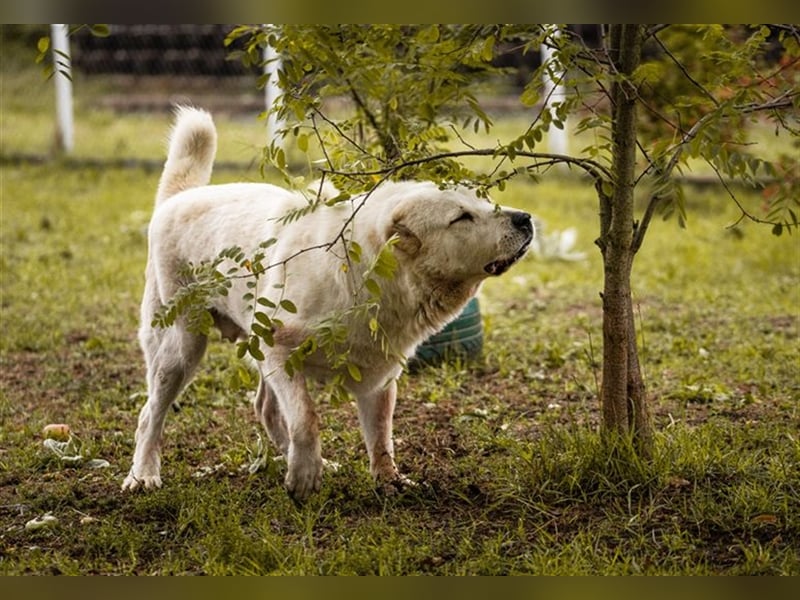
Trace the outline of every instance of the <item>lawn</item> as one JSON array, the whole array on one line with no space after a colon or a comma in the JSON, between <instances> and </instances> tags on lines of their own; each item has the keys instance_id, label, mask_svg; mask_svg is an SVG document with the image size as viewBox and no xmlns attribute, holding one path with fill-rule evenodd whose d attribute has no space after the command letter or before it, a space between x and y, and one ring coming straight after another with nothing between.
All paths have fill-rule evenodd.
<instances>
[{"instance_id":1,"label":"lawn","mask_svg":"<svg viewBox=\"0 0 800 600\"><path fill-rule=\"evenodd\" d=\"M544 224L544 236L575 227L581 260L567 261L531 254L502 278L488 281L479 293L485 338L481 360L429 368L402 376L396 420L398 466L421 485L397 496L378 493L370 480L354 407L319 394L324 455L341 466L326 472L322 492L298 508L281 486L285 466L275 460L253 475L248 470L262 439L234 348L214 336L202 369L167 422L162 490L123 495L119 486L130 465L136 417L144 395L144 369L135 337L146 250L145 230L158 177L157 170L55 161L39 164L4 159L0 166L0 309L0 574L800 574L800 377L800 238L746 222L730 228L739 216L722 189L688 188L689 224L683 230L673 221L655 223L634 268L634 291L646 379L657 432L653 460L630 465L607 461L599 444L597 391L601 348L601 261L593 242L598 226L595 192L588 182L552 173L536 184L515 182L496 200L534 212ZM81 157L133 156L159 160L168 114L123 116L82 107ZM3 156L41 151L50 125L43 100L11 101L23 83L7 73L3 93ZM256 119L219 116L221 159L242 165L216 173L215 182L260 178L252 159L260 134ZM73 435L69 453L83 458L67 462L43 444L43 426L68 423ZM740 197L753 211L761 211L762 197L742 191ZM54 519L39 527L25 525L46 515Z\"/></svg>"}]
</instances>

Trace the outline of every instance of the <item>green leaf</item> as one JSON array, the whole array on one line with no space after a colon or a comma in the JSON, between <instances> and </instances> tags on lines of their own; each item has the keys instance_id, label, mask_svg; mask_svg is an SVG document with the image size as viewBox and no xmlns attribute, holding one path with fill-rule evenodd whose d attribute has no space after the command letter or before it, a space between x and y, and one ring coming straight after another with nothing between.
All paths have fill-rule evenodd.
<instances>
[{"instance_id":1,"label":"green leaf","mask_svg":"<svg viewBox=\"0 0 800 600\"><path fill-rule=\"evenodd\" d=\"M493 51L495 42L494 38L490 36L484 42L481 48L480 56L483 61L489 62L493 59L494 55Z\"/></svg>"},{"instance_id":2,"label":"green leaf","mask_svg":"<svg viewBox=\"0 0 800 600\"><path fill-rule=\"evenodd\" d=\"M308 142L308 134L302 134L297 137L297 147L301 152L306 153L308 150L309 143Z\"/></svg>"},{"instance_id":3,"label":"green leaf","mask_svg":"<svg viewBox=\"0 0 800 600\"><path fill-rule=\"evenodd\" d=\"M89 26L91 32L93 36L98 37L108 37L110 34L110 27L106 24L92 24Z\"/></svg>"},{"instance_id":4,"label":"green leaf","mask_svg":"<svg viewBox=\"0 0 800 600\"><path fill-rule=\"evenodd\" d=\"M257 299L257 303L268 308L276 308L276 304L275 304L267 298L263 297L260 297Z\"/></svg>"},{"instance_id":5,"label":"green leaf","mask_svg":"<svg viewBox=\"0 0 800 600\"><path fill-rule=\"evenodd\" d=\"M248 349L251 356L257 360L262 361L266 358L263 353L260 349L260 342L259 337L254 335L250 337L249 342Z\"/></svg>"},{"instance_id":6,"label":"green leaf","mask_svg":"<svg viewBox=\"0 0 800 600\"><path fill-rule=\"evenodd\" d=\"M280 307L287 312L292 313L296 313L297 309L295 305L289 299L285 299L280 301Z\"/></svg>"},{"instance_id":7,"label":"green leaf","mask_svg":"<svg viewBox=\"0 0 800 600\"><path fill-rule=\"evenodd\" d=\"M278 149L275 154L275 164L279 170L283 171L286 167L286 158L283 149Z\"/></svg>"},{"instance_id":8,"label":"green leaf","mask_svg":"<svg viewBox=\"0 0 800 600\"><path fill-rule=\"evenodd\" d=\"M664 72L664 67L663 63L653 61L649 61L641 64L634 72L631 77L634 82L638 85L643 85L641 84L656 82L663 78Z\"/></svg>"},{"instance_id":9,"label":"green leaf","mask_svg":"<svg viewBox=\"0 0 800 600\"><path fill-rule=\"evenodd\" d=\"M369 292L373 297L378 298L381 296L381 291L380 287L376 281L371 278L365 279L365 286Z\"/></svg>"},{"instance_id":10,"label":"green leaf","mask_svg":"<svg viewBox=\"0 0 800 600\"><path fill-rule=\"evenodd\" d=\"M540 93L539 88L538 81L536 86L532 85L526 87L520 97L520 101L524 106L531 107L535 106L539 103L540 97Z\"/></svg>"},{"instance_id":11,"label":"green leaf","mask_svg":"<svg viewBox=\"0 0 800 600\"><path fill-rule=\"evenodd\" d=\"M49 50L50 46L50 40L49 36L39 38L37 44L37 48L40 54L44 54Z\"/></svg>"},{"instance_id":12,"label":"green leaf","mask_svg":"<svg viewBox=\"0 0 800 600\"><path fill-rule=\"evenodd\" d=\"M348 251L348 255L351 261L357 263L361 262L362 253L362 249L360 245L355 241L351 241L349 247Z\"/></svg>"},{"instance_id":13,"label":"green leaf","mask_svg":"<svg viewBox=\"0 0 800 600\"><path fill-rule=\"evenodd\" d=\"M355 364L347 362L347 369L350 376L354 381L359 382L363 379L359 368Z\"/></svg>"},{"instance_id":14,"label":"green leaf","mask_svg":"<svg viewBox=\"0 0 800 600\"><path fill-rule=\"evenodd\" d=\"M239 380L243 385L248 386L252 383L252 378L249 370L240 364L237 368L237 372Z\"/></svg>"},{"instance_id":15,"label":"green leaf","mask_svg":"<svg viewBox=\"0 0 800 600\"><path fill-rule=\"evenodd\" d=\"M274 345L274 339L272 329L264 326L258 323L252 323L251 329L254 333L270 347Z\"/></svg>"},{"instance_id":16,"label":"green leaf","mask_svg":"<svg viewBox=\"0 0 800 600\"><path fill-rule=\"evenodd\" d=\"M397 257L394 255L393 248L394 243L387 243L381 248L373 269L376 275L385 279L390 279L393 277L398 265Z\"/></svg>"},{"instance_id":17,"label":"green leaf","mask_svg":"<svg viewBox=\"0 0 800 600\"><path fill-rule=\"evenodd\" d=\"M254 314L254 317L258 322L267 327L272 327L272 321L268 315L264 313L259 311Z\"/></svg>"},{"instance_id":18,"label":"green leaf","mask_svg":"<svg viewBox=\"0 0 800 600\"><path fill-rule=\"evenodd\" d=\"M427 44L434 43L439 40L440 33L438 25L434 24L419 31L416 37L417 41L423 44Z\"/></svg>"}]
</instances>

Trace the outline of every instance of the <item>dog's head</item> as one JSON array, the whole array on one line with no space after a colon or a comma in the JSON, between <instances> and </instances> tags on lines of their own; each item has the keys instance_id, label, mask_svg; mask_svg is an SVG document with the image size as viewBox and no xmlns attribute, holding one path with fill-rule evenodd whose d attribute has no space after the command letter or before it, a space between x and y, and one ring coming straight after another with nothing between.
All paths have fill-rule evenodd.
<instances>
[{"instance_id":1,"label":"dog's head","mask_svg":"<svg viewBox=\"0 0 800 600\"><path fill-rule=\"evenodd\" d=\"M415 270L433 278L459 286L463 284L475 287L485 278L502 274L525 254L536 231L531 216L527 213L499 206L477 196L473 191L462 187L440 190L433 184L424 183L409 187L396 202L391 217L390 233L398 238L396 247L402 259L411 263Z\"/></svg>"}]
</instances>

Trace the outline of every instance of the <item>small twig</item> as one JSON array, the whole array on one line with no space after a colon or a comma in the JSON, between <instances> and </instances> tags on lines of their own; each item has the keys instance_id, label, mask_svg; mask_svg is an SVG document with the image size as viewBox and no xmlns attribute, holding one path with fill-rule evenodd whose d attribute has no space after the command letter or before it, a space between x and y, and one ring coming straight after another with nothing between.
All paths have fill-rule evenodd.
<instances>
[{"instance_id":1,"label":"small twig","mask_svg":"<svg viewBox=\"0 0 800 600\"><path fill-rule=\"evenodd\" d=\"M320 133L316 121L316 113L312 111L311 116L312 128L317 139L325 160L329 167L333 168L333 163L327 151L327 149ZM320 194L321 192L321 184L320 186ZM324 173L323 175L323 182L324 180Z\"/></svg>"},{"instance_id":2,"label":"small twig","mask_svg":"<svg viewBox=\"0 0 800 600\"><path fill-rule=\"evenodd\" d=\"M733 227L739 223L745 218L746 218L756 223L774 225L778 223L761 219L749 213L742 205L725 179L714 164L707 159L706 162L712 169L715 173L719 181L722 185L726 192L742 213L739 219L729 227Z\"/></svg>"},{"instance_id":3,"label":"small twig","mask_svg":"<svg viewBox=\"0 0 800 600\"><path fill-rule=\"evenodd\" d=\"M542 103L542 107L528 127L525 132L521 137L525 137L530 133L541 118L544 110L549 110L548 106L551 98L557 88L562 82L567 72L562 72L558 80L551 88L548 94ZM494 175L508 158L508 154L504 154L500 161L497 164L489 175L490 177Z\"/></svg>"},{"instance_id":4,"label":"small twig","mask_svg":"<svg viewBox=\"0 0 800 600\"><path fill-rule=\"evenodd\" d=\"M356 88L349 78L344 78L349 88L351 96L359 109L363 112L376 134L386 154L387 159L395 158L399 154L399 150L389 131L385 131L373 113L361 97Z\"/></svg>"},{"instance_id":5,"label":"small twig","mask_svg":"<svg viewBox=\"0 0 800 600\"><path fill-rule=\"evenodd\" d=\"M345 243L344 233L355 218L357 214L366 203L370 197L378 188L382 184L389 179L393 171L389 171L386 175L379 180L366 194L364 194L357 206L353 209L349 217L344 222L337 236L327 245L327 249L333 248L337 241L341 240Z\"/></svg>"},{"instance_id":6,"label":"small twig","mask_svg":"<svg viewBox=\"0 0 800 600\"><path fill-rule=\"evenodd\" d=\"M465 140L456 126L451 123L450 128L462 144L466 147L472 150L476 150L475 146L474 146Z\"/></svg>"},{"instance_id":7,"label":"small twig","mask_svg":"<svg viewBox=\"0 0 800 600\"><path fill-rule=\"evenodd\" d=\"M653 38L662 50L678 68L684 76L687 79L705 96L710 99L713 104L718 108L720 105L716 98L690 74L683 63L674 56L674 55L660 39L656 34L652 34Z\"/></svg>"},{"instance_id":8,"label":"small twig","mask_svg":"<svg viewBox=\"0 0 800 600\"><path fill-rule=\"evenodd\" d=\"M314 107L312 109L314 114L318 115L329 125L334 128L337 134L339 135L363 154L379 160L378 157L374 156L357 142L345 133L339 126L339 125L329 118L321 111L318 108ZM317 135L319 138L319 133L317 130ZM315 130L316 132L316 125Z\"/></svg>"},{"instance_id":9,"label":"small twig","mask_svg":"<svg viewBox=\"0 0 800 600\"><path fill-rule=\"evenodd\" d=\"M734 106L734 110L747 114L761 111L788 108L793 106L793 98L800 96L800 91L795 89L791 89L769 101L761 104L755 102L743 105L738 105Z\"/></svg>"},{"instance_id":10,"label":"small twig","mask_svg":"<svg viewBox=\"0 0 800 600\"><path fill-rule=\"evenodd\" d=\"M655 37L659 33L664 30L670 27L670 24L658 24L647 30L644 35L644 41L650 37Z\"/></svg>"},{"instance_id":11,"label":"small twig","mask_svg":"<svg viewBox=\"0 0 800 600\"><path fill-rule=\"evenodd\" d=\"M662 198L660 195L652 195L645 210L645 212L640 222L636 225L636 229L634 233L634 238L632 244L632 251L634 254L638 252L642 245L645 233L649 227L651 221L656 209Z\"/></svg>"}]
</instances>

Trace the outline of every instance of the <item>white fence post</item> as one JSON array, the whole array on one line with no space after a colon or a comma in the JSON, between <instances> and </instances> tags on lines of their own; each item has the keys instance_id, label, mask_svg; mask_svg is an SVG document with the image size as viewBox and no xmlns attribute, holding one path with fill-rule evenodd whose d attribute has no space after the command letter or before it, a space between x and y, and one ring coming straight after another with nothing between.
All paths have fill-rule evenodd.
<instances>
[{"instance_id":1,"label":"white fence post","mask_svg":"<svg viewBox=\"0 0 800 600\"><path fill-rule=\"evenodd\" d=\"M565 87L563 83L564 75L563 66L559 65L558 69L553 71L552 77L546 70L543 75L543 80L545 104L543 110L551 110L550 106L555 103L561 103L565 98ZM568 126L565 118L563 130L551 126L548 131L548 145L551 153L564 155L568 153ZM541 44L541 56L543 65L553 60L554 50L546 44ZM554 40L560 37L561 33L557 25L548 26Z\"/></svg>"},{"instance_id":2,"label":"white fence post","mask_svg":"<svg viewBox=\"0 0 800 600\"><path fill-rule=\"evenodd\" d=\"M71 59L68 36L68 24L51 24L51 33L53 57L55 70L54 75L56 110L56 152L70 154L74 148L74 129L72 83Z\"/></svg>"},{"instance_id":3,"label":"white fence post","mask_svg":"<svg viewBox=\"0 0 800 600\"><path fill-rule=\"evenodd\" d=\"M281 92L278 82L277 72L280 68L280 57L276 51L271 45L267 44L264 49L264 58L265 62L264 71L267 78L265 86L265 100L267 115L267 124L266 129L268 145L274 143L277 145L281 145L281 139L278 134L278 130L283 127L283 122L279 120L274 110L281 94Z\"/></svg>"}]
</instances>

